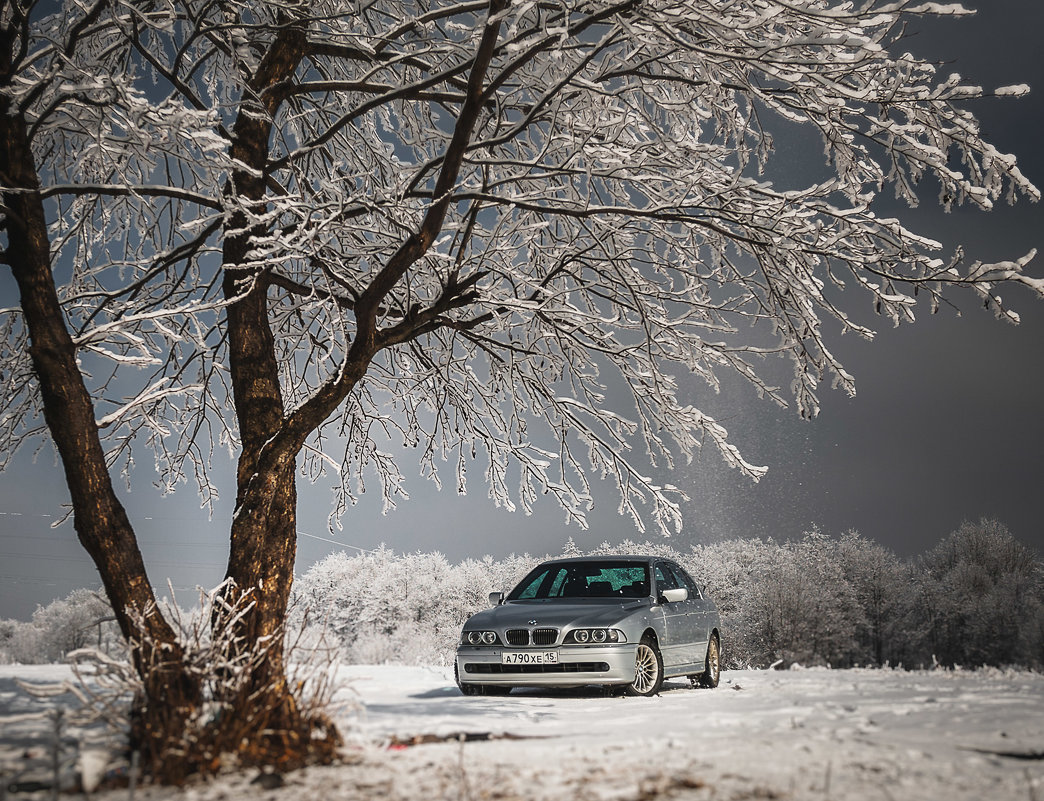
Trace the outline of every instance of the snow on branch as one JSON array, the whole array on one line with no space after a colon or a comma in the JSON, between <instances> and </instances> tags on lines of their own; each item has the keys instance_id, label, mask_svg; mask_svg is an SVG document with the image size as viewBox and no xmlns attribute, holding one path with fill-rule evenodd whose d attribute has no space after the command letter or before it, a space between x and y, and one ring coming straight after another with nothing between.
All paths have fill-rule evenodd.
<instances>
[{"instance_id":1,"label":"snow on branch","mask_svg":"<svg viewBox=\"0 0 1044 801\"><path fill-rule=\"evenodd\" d=\"M274 460L302 452L301 469L313 480L335 473L335 516L349 507L375 476L388 509L406 495L403 454L416 452L422 474L439 483L447 470L463 493L475 459L494 503L528 512L542 493L557 499L569 520L582 523L591 498L589 475L611 476L619 488L622 512L673 530L680 490L670 480L674 465L707 445L754 480L765 470L738 452L724 427L700 409L703 393L719 391L722 373L737 373L769 400L815 417L824 382L852 394L856 382L826 342L826 321L870 339L875 331L859 314L868 308L894 325L914 321L923 298L932 312L963 286L1007 320L1017 320L998 295L1002 285L1044 291L1027 257L981 265L877 212L883 191L916 205L923 178L934 176L944 208L1040 198L1013 158L988 144L965 102L986 93L977 84L893 47L909 15L965 16L960 4L657 0L564 4L435 1L421 13L402 0L379 0L364 7L338 0L318 0L308 8L243 0L203 8L176 0L160 9L132 1L103 9L75 48L65 48L62 12L38 22L2 97L24 110L48 208L61 296L98 396L126 398L98 421L112 433L149 406L165 411L137 427L173 482L191 468L204 488L211 452L238 445L230 394L223 281L232 282L234 300L262 294L280 379L283 425L263 451ZM823 159L801 171L778 169L775 147L796 131L821 142ZM285 78L266 86L264 55L286 36L292 18L300 60ZM29 426L25 392L13 391L3 419L6 442ZM790 389L769 379L776 358L791 366ZM235 149L248 125L265 132L251 147ZM18 373L2 377L11 390L28 374L23 353ZM1022 96L1021 83L992 94ZM137 390L120 383L136 372Z\"/></svg>"},{"instance_id":2,"label":"snow on branch","mask_svg":"<svg viewBox=\"0 0 1044 801\"><path fill-rule=\"evenodd\" d=\"M159 401L174 396L184 395L201 391L202 387L193 385L173 387L167 386L169 379L164 378L144 391L115 411L104 416L97 421L98 427L104 429L119 423L125 416L133 410L141 407L154 405Z\"/></svg>"}]
</instances>

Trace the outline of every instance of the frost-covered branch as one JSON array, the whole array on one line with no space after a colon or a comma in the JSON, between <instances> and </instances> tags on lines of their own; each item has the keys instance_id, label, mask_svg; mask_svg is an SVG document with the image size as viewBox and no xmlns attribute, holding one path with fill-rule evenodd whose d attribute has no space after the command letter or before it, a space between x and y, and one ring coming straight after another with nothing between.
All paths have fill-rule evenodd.
<instances>
[{"instance_id":1,"label":"frost-covered branch","mask_svg":"<svg viewBox=\"0 0 1044 801\"><path fill-rule=\"evenodd\" d=\"M859 305L895 324L913 321L923 304L933 311L964 286L1005 320L1018 321L998 292L1011 283L1044 296L1029 254L1001 254L994 264L973 263L879 211L882 191L916 204L918 182L934 175L944 207L1040 197L1012 158L985 142L966 99L1024 94L1025 87L983 88L904 51L903 26L913 15L964 15L956 5L805 0L777 3L654 0L556 5L437 1L422 12L399 0L381 0L363 9L335 0L312 3L146 4L125 0L78 9L69 28L57 16L5 21L20 43L3 95L26 112L45 198L53 211L54 258L72 267L61 298L101 399L98 420L120 411L113 453L129 459L128 431L153 445L166 476L178 480L217 447L236 448L239 422L230 413L229 334L222 317L228 305L256 293L279 362L279 403L263 441L285 458L309 443L302 467L311 478L341 462L339 509L353 499L376 470L388 503L405 492L399 448L422 443L421 469L436 480L448 464L463 488L471 458L479 459L495 502L526 508L546 490L579 521L589 500L587 472L614 476L629 513L648 503L667 529L677 494L652 476L711 443L725 461L755 478L762 471L735 451L721 425L703 413L687 374L718 391L722 372L737 372L770 400L814 417L824 382L854 393L855 381L830 349L824 322L872 339ZM8 402L0 431L11 446L36 429L20 318L5 312ZM775 137L793 130L819 137L825 157L814 178L773 182ZM790 362L791 386L775 386L764 364L774 356Z\"/></svg>"}]
</instances>

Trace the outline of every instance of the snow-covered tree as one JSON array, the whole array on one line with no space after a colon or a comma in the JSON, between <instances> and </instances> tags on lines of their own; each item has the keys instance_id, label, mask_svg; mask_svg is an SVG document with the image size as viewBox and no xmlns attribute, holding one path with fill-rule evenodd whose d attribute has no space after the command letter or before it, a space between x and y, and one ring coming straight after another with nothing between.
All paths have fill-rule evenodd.
<instances>
[{"instance_id":1,"label":"snow-covered tree","mask_svg":"<svg viewBox=\"0 0 1044 801\"><path fill-rule=\"evenodd\" d=\"M463 623L473 614L487 607L489 592L512 588L541 559L513 556L495 562L489 555L481 560L470 559L452 566L441 553L415 553L400 555L383 546L375 551L357 554L334 553L313 565L295 584L294 623L322 627L342 649L346 661L371 664L389 662L416 664L447 664L452 657Z\"/></svg>"},{"instance_id":2,"label":"snow-covered tree","mask_svg":"<svg viewBox=\"0 0 1044 801\"><path fill-rule=\"evenodd\" d=\"M1039 555L1015 538L1001 522L985 518L977 522L966 522L922 557L918 586L921 618L932 657L942 664L973 666L988 665L1041 664L1041 622L1044 617L1044 576Z\"/></svg>"},{"instance_id":3,"label":"snow-covered tree","mask_svg":"<svg viewBox=\"0 0 1044 801\"><path fill-rule=\"evenodd\" d=\"M336 521L375 475L387 505L405 496L401 451L416 453L423 473L438 483L448 471L462 493L475 463L495 503L528 511L544 492L580 522L590 502L589 474L612 476L624 511L667 531L680 525L677 489L652 479L643 458L663 473L709 442L727 463L756 479L762 472L729 442L727 431L680 392L676 374L694 374L716 389L721 371L736 371L772 400L814 416L824 379L851 393L854 383L823 338L825 319L868 338L873 334L836 303L846 287L893 322L913 320L918 291L933 308L950 288L965 286L1009 320L996 288L1017 283L1044 294L1044 281L1023 274L1031 254L992 264L968 264L873 207L886 185L912 203L919 178L933 175L945 206L1038 194L1009 157L985 142L963 102L984 92L895 45L908 17L964 13L959 6L902 2L658 0L347 2L343 0L65 0L0 0L0 135L4 255L21 297L0 319L0 452L5 459L37 436L50 436L65 468L77 535L94 560L144 679L144 746L151 765L167 779L212 764L212 750L240 751L241 760L295 762L335 741L319 721L302 719L285 680L279 634L289 598L296 542L296 475L336 477ZM215 716L204 748L182 750L181 731L202 700L172 626L161 616L111 470L129 474L142 449L150 449L167 489L194 480L209 503L214 449L227 448L239 458L228 568L232 642L264 644L248 703L266 711L255 738L242 738L236 715ZM773 128L820 136L825 149L823 174L801 185L772 184ZM762 372L766 354L790 359L793 385L779 390Z\"/></svg>"},{"instance_id":4,"label":"snow-covered tree","mask_svg":"<svg viewBox=\"0 0 1044 801\"><path fill-rule=\"evenodd\" d=\"M841 565L844 579L852 588L862 613L863 626L856 632L859 645L855 661L879 665L890 664L894 665L914 663L921 645L921 632L914 615L917 602L917 595L914 581L915 571L892 551L861 536L858 532L850 531L842 536L837 546L837 556Z\"/></svg>"},{"instance_id":5,"label":"snow-covered tree","mask_svg":"<svg viewBox=\"0 0 1044 801\"><path fill-rule=\"evenodd\" d=\"M757 661L766 660L808 664L850 664L857 651L857 631L866 624L852 583L845 578L836 542L815 529L797 541L783 543L771 551L758 567L749 600L743 612L748 621Z\"/></svg>"},{"instance_id":6,"label":"snow-covered tree","mask_svg":"<svg viewBox=\"0 0 1044 801\"><path fill-rule=\"evenodd\" d=\"M707 594L716 602L721 618L723 632L723 664L729 667L766 666L773 660L763 661L763 654L756 642L759 623L751 614L760 573L780 544L771 540L743 539L693 546L689 554L678 558L698 583L705 586Z\"/></svg>"},{"instance_id":7,"label":"snow-covered tree","mask_svg":"<svg viewBox=\"0 0 1044 801\"><path fill-rule=\"evenodd\" d=\"M61 661L71 651L87 647L118 654L121 650L118 633L115 629L113 612L104 599L95 591L81 588L73 591L63 599L56 599L45 606L38 606L29 622L12 620L0 621L0 662L9 661L29 664Z\"/></svg>"}]
</instances>

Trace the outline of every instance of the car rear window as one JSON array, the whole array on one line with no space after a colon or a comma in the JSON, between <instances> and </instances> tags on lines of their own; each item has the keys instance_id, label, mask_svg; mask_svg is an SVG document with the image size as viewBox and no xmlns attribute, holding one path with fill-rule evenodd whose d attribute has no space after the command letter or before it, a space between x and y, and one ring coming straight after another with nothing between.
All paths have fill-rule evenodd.
<instances>
[{"instance_id":1,"label":"car rear window","mask_svg":"<svg viewBox=\"0 0 1044 801\"><path fill-rule=\"evenodd\" d=\"M508 600L546 599L557 598L595 598L646 597L649 593L649 577L647 564L631 562L583 562L577 563L542 565L529 574L508 596Z\"/></svg>"}]
</instances>

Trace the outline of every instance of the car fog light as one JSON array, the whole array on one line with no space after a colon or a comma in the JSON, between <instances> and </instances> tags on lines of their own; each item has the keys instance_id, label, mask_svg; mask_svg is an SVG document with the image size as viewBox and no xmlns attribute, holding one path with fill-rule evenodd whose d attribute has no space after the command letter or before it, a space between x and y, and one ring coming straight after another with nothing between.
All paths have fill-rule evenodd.
<instances>
[{"instance_id":1,"label":"car fog light","mask_svg":"<svg viewBox=\"0 0 1044 801\"><path fill-rule=\"evenodd\" d=\"M482 640L485 644L490 645L494 644L497 638L495 633L491 631L487 631L482 633Z\"/></svg>"}]
</instances>

